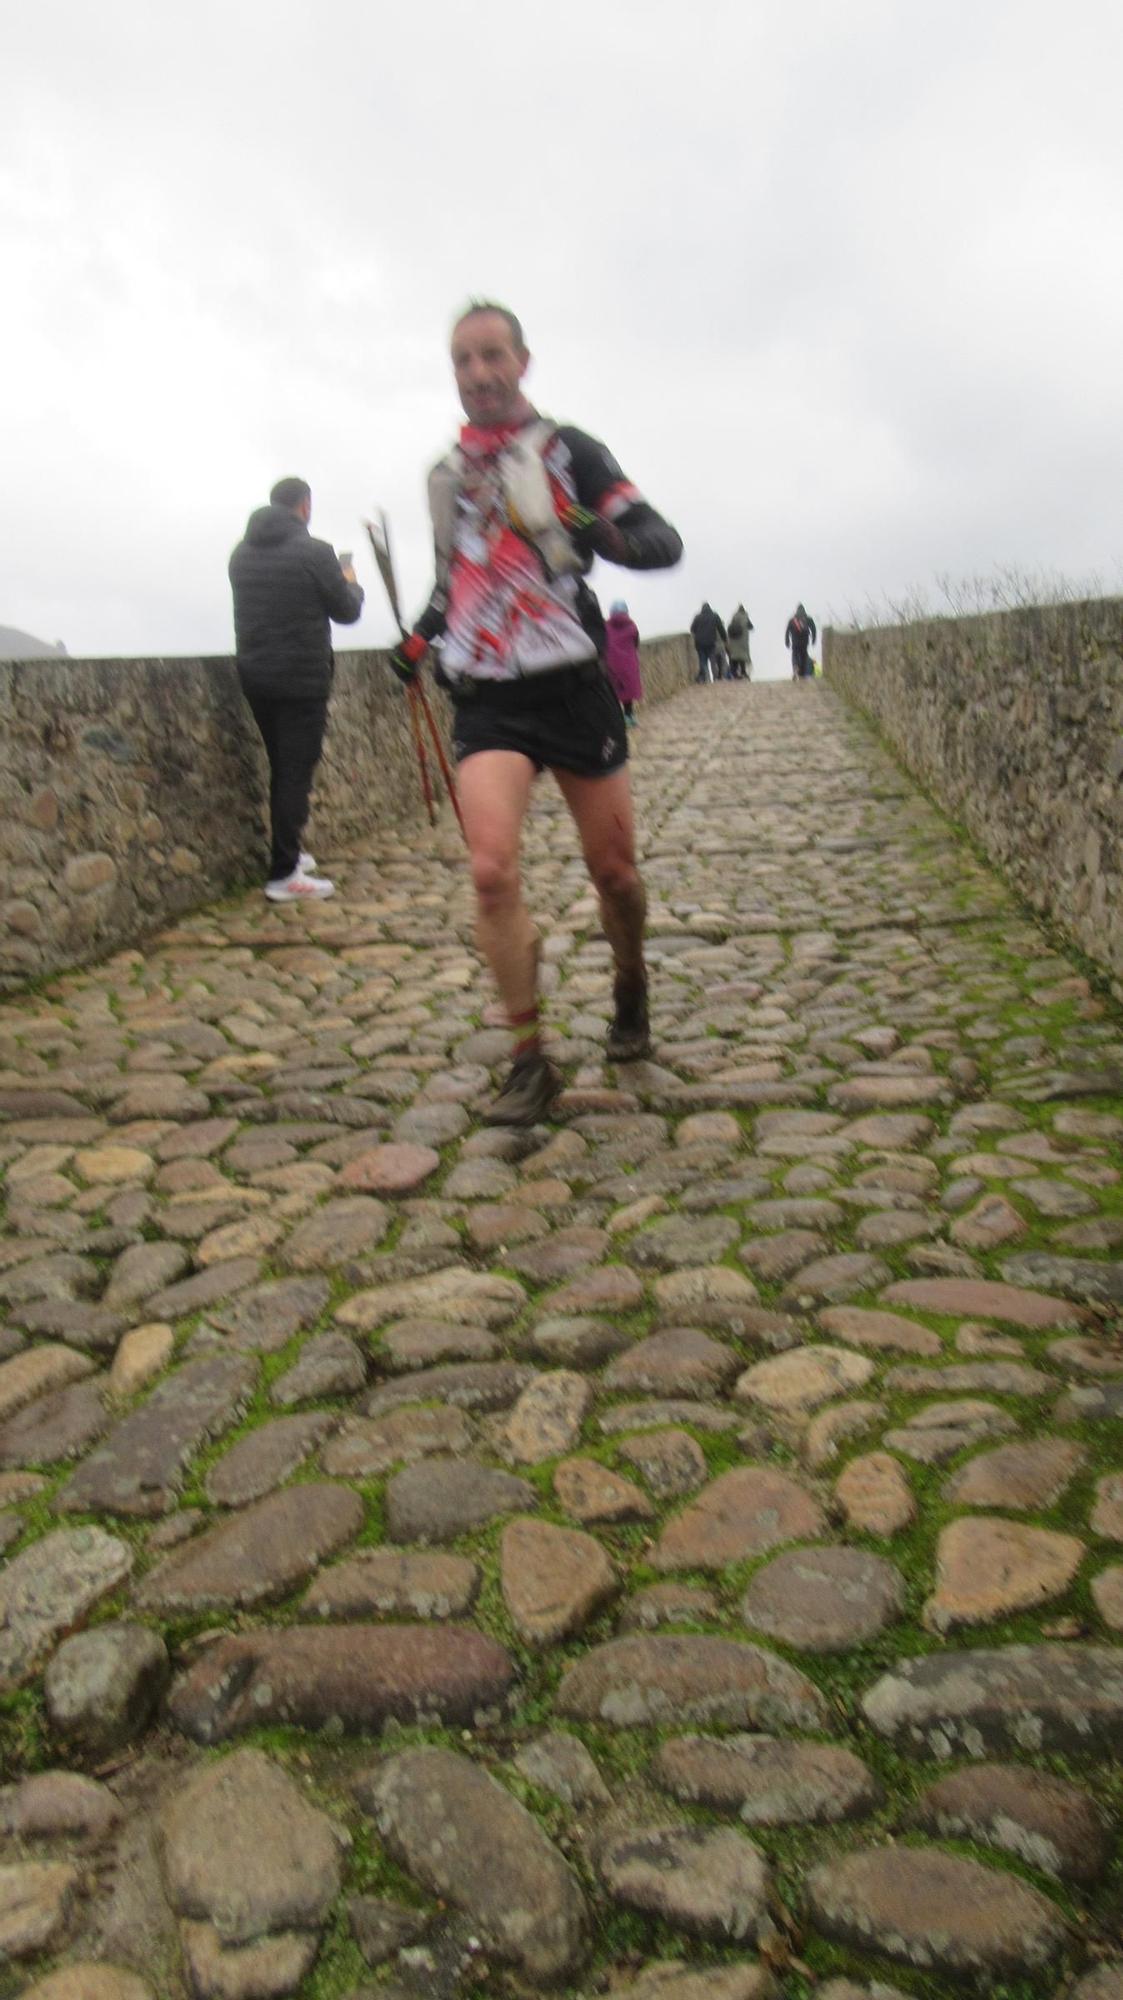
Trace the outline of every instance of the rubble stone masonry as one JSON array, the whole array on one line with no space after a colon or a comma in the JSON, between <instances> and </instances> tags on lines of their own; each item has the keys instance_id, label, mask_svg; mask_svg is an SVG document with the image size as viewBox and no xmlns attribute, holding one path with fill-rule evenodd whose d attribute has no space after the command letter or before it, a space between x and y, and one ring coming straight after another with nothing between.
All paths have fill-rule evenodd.
<instances>
[{"instance_id":1,"label":"rubble stone masonry","mask_svg":"<svg viewBox=\"0 0 1123 2000\"><path fill-rule=\"evenodd\" d=\"M265 836L267 772L263 753L229 659L58 659L0 662L0 991L131 944L166 922L260 876L268 859ZM423 810L405 700L381 653L339 653L324 758L318 773L308 839L322 858L395 823L417 824ZM688 639L676 636L648 641L641 650L646 699L658 702L686 686L695 668ZM448 708L437 694L433 703L447 737Z\"/></svg>"},{"instance_id":2,"label":"rubble stone masonry","mask_svg":"<svg viewBox=\"0 0 1123 2000\"><path fill-rule=\"evenodd\" d=\"M830 685L876 723L903 765L966 830L1036 912L1051 920L1110 976L1116 996L1123 996L1123 599L1107 599L858 631L827 631L823 668Z\"/></svg>"}]
</instances>

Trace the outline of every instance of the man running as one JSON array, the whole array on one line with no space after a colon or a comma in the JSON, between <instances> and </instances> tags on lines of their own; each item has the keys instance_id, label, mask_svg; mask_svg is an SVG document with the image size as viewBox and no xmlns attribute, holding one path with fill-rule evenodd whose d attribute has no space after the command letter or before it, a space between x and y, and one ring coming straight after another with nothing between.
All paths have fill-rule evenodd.
<instances>
[{"instance_id":1,"label":"man running","mask_svg":"<svg viewBox=\"0 0 1123 2000\"><path fill-rule=\"evenodd\" d=\"M785 633L785 646L791 649L793 678L810 677L809 646L817 640L817 628L813 619L800 601L788 623Z\"/></svg>"},{"instance_id":2,"label":"man running","mask_svg":"<svg viewBox=\"0 0 1123 2000\"><path fill-rule=\"evenodd\" d=\"M494 976L514 1037L512 1070L485 1118L496 1125L532 1125L546 1115L562 1083L542 1049L537 986L539 939L523 897L518 864L521 828L536 775L550 770L575 820L615 963L614 1012L605 1051L612 1062L636 1060L651 1053L647 979L643 948L646 896L637 868L625 720L604 670L604 624L596 598L584 580L594 555L630 569L669 568L682 556L682 540L630 483L603 444L578 429L542 418L522 392L530 358L519 320L505 307L474 301L454 325L450 356L466 421L456 447L433 468L429 482L437 584L414 630L390 657L399 679L413 680L431 640L441 637L441 666L454 702L453 744L477 907L477 943Z\"/></svg>"}]
</instances>

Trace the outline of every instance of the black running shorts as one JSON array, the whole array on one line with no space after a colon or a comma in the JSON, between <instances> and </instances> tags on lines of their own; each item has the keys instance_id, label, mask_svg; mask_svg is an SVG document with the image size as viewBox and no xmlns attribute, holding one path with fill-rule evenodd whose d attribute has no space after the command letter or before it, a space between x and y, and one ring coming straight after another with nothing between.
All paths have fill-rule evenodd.
<instances>
[{"instance_id":1,"label":"black running shorts","mask_svg":"<svg viewBox=\"0 0 1123 2000\"><path fill-rule=\"evenodd\" d=\"M604 672L596 661L512 682L481 682L454 690L453 750L458 763L485 750L511 750L528 758L538 770L561 770L583 777L600 777L620 769L628 759L627 730L622 708Z\"/></svg>"}]
</instances>

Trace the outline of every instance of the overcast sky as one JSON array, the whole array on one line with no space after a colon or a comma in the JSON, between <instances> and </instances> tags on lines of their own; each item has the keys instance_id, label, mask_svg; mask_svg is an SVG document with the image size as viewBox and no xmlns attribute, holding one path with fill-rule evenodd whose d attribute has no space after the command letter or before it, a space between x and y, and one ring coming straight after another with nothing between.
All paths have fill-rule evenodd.
<instances>
[{"instance_id":1,"label":"overcast sky","mask_svg":"<svg viewBox=\"0 0 1123 2000\"><path fill-rule=\"evenodd\" d=\"M0 412L4 471L0 541L0 620L87 654L226 652L231 644L227 554L275 477L296 471L314 487L313 531L359 550L358 516L374 501L389 510L408 604L419 607L431 579L423 475L460 420L446 353L452 312L472 292L501 297L521 313L535 358L529 391L544 411L599 434L687 542L678 570L646 580L598 568L602 600L624 594L645 633L683 627L705 596L726 616L741 597L754 619L757 671L784 671L783 626L798 596L816 616L1003 562L1123 583L1123 120L1123 8L1103 0L578 0L464 5L462 0L200 0L172 9L147 0L0 0ZM391 630L368 554L360 555L369 609L346 643L384 643Z\"/></svg>"}]
</instances>

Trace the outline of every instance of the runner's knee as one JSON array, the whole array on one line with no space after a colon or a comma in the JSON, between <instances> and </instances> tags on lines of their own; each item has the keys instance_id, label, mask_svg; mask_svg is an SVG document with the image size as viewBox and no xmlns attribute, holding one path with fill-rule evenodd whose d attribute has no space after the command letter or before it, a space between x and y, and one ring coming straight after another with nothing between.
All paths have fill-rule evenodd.
<instances>
[{"instance_id":1,"label":"runner's knee","mask_svg":"<svg viewBox=\"0 0 1123 2000\"><path fill-rule=\"evenodd\" d=\"M641 884L635 861L627 853L613 853L600 858L590 870L595 887L600 895L612 898L634 895Z\"/></svg>"},{"instance_id":2,"label":"runner's knee","mask_svg":"<svg viewBox=\"0 0 1123 2000\"><path fill-rule=\"evenodd\" d=\"M472 880L479 905L485 912L498 911L517 899L519 884L517 861L515 857L491 849L474 852L471 859Z\"/></svg>"}]
</instances>

